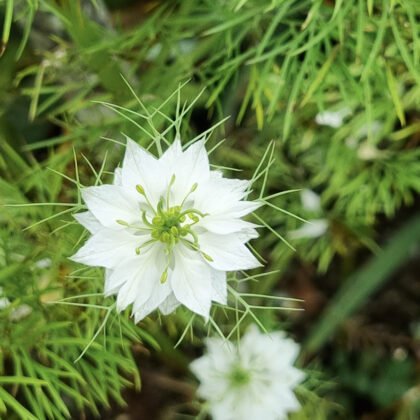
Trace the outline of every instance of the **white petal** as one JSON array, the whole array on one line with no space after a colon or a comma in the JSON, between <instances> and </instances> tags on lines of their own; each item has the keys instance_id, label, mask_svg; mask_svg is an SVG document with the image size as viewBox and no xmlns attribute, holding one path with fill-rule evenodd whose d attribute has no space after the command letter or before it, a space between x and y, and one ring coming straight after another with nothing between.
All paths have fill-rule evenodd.
<instances>
[{"instance_id":1,"label":"white petal","mask_svg":"<svg viewBox=\"0 0 420 420\"><path fill-rule=\"evenodd\" d=\"M228 216L230 215L209 215L200 219L199 223L195 226L205 228L211 232L219 234L228 234L238 232L242 230L247 229L259 227L258 225L239 219L235 219Z\"/></svg>"},{"instance_id":2,"label":"white petal","mask_svg":"<svg viewBox=\"0 0 420 420\"><path fill-rule=\"evenodd\" d=\"M237 234L225 235L219 235L208 232L200 234L199 239L200 248L214 260L208 263L214 268L218 270L225 271L245 270L262 266L245 245L244 243Z\"/></svg>"},{"instance_id":3,"label":"white petal","mask_svg":"<svg viewBox=\"0 0 420 420\"><path fill-rule=\"evenodd\" d=\"M227 305L227 289L226 272L213 269L211 271L212 297L212 300L219 303L223 305Z\"/></svg>"},{"instance_id":4,"label":"white petal","mask_svg":"<svg viewBox=\"0 0 420 420\"><path fill-rule=\"evenodd\" d=\"M112 283L117 284L124 280L124 283L118 292L117 301L117 310L121 311L134 302L133 312L141 309L141 306L152 297L155 292L156 285L161 286L159 281L161 273L158 265L163 265L159 259L159 251L158 246L152 246L139 255L134 259L122 263L114 269L110 281Z\"/></svg>"},{"instance_id":5,"label":"white petal","mask_svg":"<svg viewBox=\"0 0 420 420\"><path fill-rule=\"evenodd\" d=\"M159 307L160 307L170 294L171 290L170 285L166 282L161 284L158 278L158 281L154 283L154 288L152 292L151 296L141 307L137 307L137 303L136 301L133 307L133 313L136 323L137 323Z\"/></svg>"},{"instance_id":6,"label":"white petal","mask_svg":"<svg viewBox=\"0 0 420 420\"><path fill-rule=\"evenodd\" d=\"M161 277L166 265L166 259L162 247L158 245L155 245L147 257L147 263L150 267L146 274L149 278L139 290L133 305L133 313L136 323L138 322L160 306L168 297L172 291L168 281L161 283Z\"/></svg>"},{"instance_id":7,"label":"white petal","mask_svg":"<svg viewBox=\"0 0 420 420\"><path fill-rule=\"evenodd\" d=\"M326 125L331 127L336 128L340 127L343 123L344 118L352 114L352 110L347 107L342 109L335 111L328 110L318 113L315 118L316 123L320 125Z\"/></svg>"},{"instance_id":8,"label":"white petal","mask_svg":"<svg viewBox=\"0 0 420 420\"><path fill-rule=\"evenodd\" d=\"M6 297L0 297L0 310L7 308L11 304L8 298Z\"/></svg>"},{"instance_id":9,"label":"white petal","mask_svg":"<svg viewBox=\"0 0 420 420\"><path fill-rule=\"evenodd\" d=\"M102 229L103 227L90 211L85 211L87 212L78 213L73 215L74 218L84 227L91 233L95 233Z\"/></svg>"},{"instance_id":10,"label":"white petal","mask_svg":"<svg viewBox=\"0 0 420 420\"><path fill-rule=\"evenodd\" d=\"M119 289L123 283L117 284L112 283L112 276L113 270L109 269L105 269L104 290L104 294L105 296L109 296L114 294L118 292Z\"/></svg>"},{"instance_id":11,"label":"white petal","mask_svg":"<svg viewBox=\"0 0 420 420\"><path fill-rule=\"evenodd\" d=\"M263 204L259 202L240 201L247 195L247 189L249 186L249 182L240 180L221 178L217 178L213 176L208 181L203 184L198 186L197 190L194 194L194 207L204 213L215 215L225 215L229 214L229 217L238 218L253 211Z\"/></svg>"},{"instance_id":12,"label":"white petal","mask_svg":"<svg viewBox=\"0 0 420 420\"><path fill-rule=\"evenodd\" d=\"M180 302L178 301L173 293L171 293L162 303L159 307L159 309L162 313L163 315L167 315L173 312L180 304Z\"/></svg>"},{"instance_id":13,"label":"white petal","mask_svg":"<svg viewBox=\"0 0 420 420\"><path fill-rule=\"evenodd\" d=\"M168 148L164 153L160 159L161 163L167 166L168 167L173 168L177 166L178 165L183 154L182 147L180 139L176 138L174 141Z\"/></svg>"},{"instance_id":14,"label":"white petal","mask_svg":"<svg viewBox=\"0 0 420 420\"><path fill-rule=\"evenodd\" d=\"M321 201L320 196L313 191L309 189L304 189L300 192L300 196L303 208L308 211L312 211L317 212L321 210Z\"/></svg>"},{"instance_id":15,"label":"white petal","mask_svg":"<svg viewBox=\"0 0 420 420\"><path fill-rule=\"evenodd\" d=\"M278 398L277 399L277 413L284 413L298 411L301 407L300 403L291 389L285 386L278 385L273 389L273 393L277 394Z\"/></svg>"},{"instance_id":16,"label":"white petal","mask_svg":"<svg viewBox=\"0 0 420 420\"><path fill-rule=\"evenodd\" d=\"M288 236L293 239L316 238L322 236L327 230L329 225L327 219L318 219L316 220L311 220L303 225L299 228L295 230L289 232Z\"/></svg>"},{"instance_id":17,"label":"white petal","mask_svg":"<svg viewBox=\"0 0 420 420\"><path fill-rule=\"evenodd\" d=\"M200 358L195 360L190 364L190 368L197 377L204 382L210 377L216 374L219 378L222 372L226 374L230 371L232 364L237 360L237 352L235 346L227 340L222 340L218 338L206 338L205 341L207 350L207 354Z\"/></svg>"},{"instance_id":18,"label":"white petal","mask_svg":"<svg viewBox=\"0 0 420 420\"><path fill-rule=\"evenodd\" d=\"M227 212L228 215L233 218L239 218L244 216L254 211L263 205L263 203L262 202L254 201L240 201Z\"/></svg>"},{"instance_id":19,"label":"white petal","mask_svg":"<svg viewBox=\"0 0 420 420\"><path fill-rule=\"evenodd\" d=\"M169 148L161 160L167 169L171 177L175 174L175 180L170 191L171 193L170 198L174 205L180 204L191 190L194 184L197 184L199 187L209 179L210 173L208 157L203 141L196 142L183 152L181 152L180 141L175 141L173 145Z\"/></svg>"},{"instance_id":20,"label":"white petal","mask_svg":"<svg viewBox=\"0 0 420 420\"><path fill-rule=\"evenodd\" d=\"M122 186L122 172L121 168L116 168L114 172L114 176L113 185Z\"/></svg>"},{"instance_id":21,"label":"white petal","mask_svg":"<svg viewBox=\"0 0 420 420\"><path fill-rule=\"evenodd\" d=\"M134 193L136 192L136 186L141 185L144 189L148 198L155 208L161 196L165 194L169 180L166 166L162 164L159 160L132 140L127 137L127 145L122 167L122 185Z\"/></svg>"},{"instance_id":22,"label":"white petal","mask_svg":"<svg viewBox=\"0 0 420 420\"><path fill-rule=\"evenodd\" d=\"M118 231L104 228L94 234L74 256L71 257L72 260L81 263L92 266L100 266L110 268L117 266L124 260L137 257L135 251L137 247L147 240L147 236L137 236L130 233L126 230Z\"/></svg>"},{"instance_id":23,"label":"white petal","mask_svg":"<svg viewBox=\"0 0 420 420\"><path fill-rule=\"evenodd\" d=\"M204 262L197 252L189 250L180 244L174 250L175 261L173 271L171 272L169 280L174 293L177 300L186 306L192 311L201 315L206 319L208 318L211 305L212 294L211 271L210 267Z\"/></svg>"},{"instance_id":24,"label":"white petal","mask_svg":"<svg viewBox=\"0 0 420 420\"><path fill-rule=\"evenodd\" d=\"M88 208L94 216L103 226L121 229L123 227L115 221L122 220L128 223L132 223L140 219L140 200L136 200L135 196L121 187L112 185L104 185L100 186L89 187L82 189L82 196Z\"/></svg>"}]
</instances>

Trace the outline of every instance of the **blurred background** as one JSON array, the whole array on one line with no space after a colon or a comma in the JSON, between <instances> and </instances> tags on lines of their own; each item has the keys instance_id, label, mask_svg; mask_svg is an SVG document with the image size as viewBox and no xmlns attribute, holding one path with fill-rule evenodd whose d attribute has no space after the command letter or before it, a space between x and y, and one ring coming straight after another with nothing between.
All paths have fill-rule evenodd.
<instances>
[{"instance_id":1,"label":"blurred background","mask_svg":"<svg viewBox=\"0 0 420 420\"><path fill-rule=\"evenodd\" d=\"M102 272L91 268L79 273L69 260L83 232L70 216L81 207L78 187L109 180L123 153L123 132L145 146L149 137L138 98L153 115L155 126L164 131L176 112L178 95L192 106L184 118L182 137L185 142L216 125L210 144L225 142L212 153L212 162L224 167L227 175L250 179L261 159L270 170L255 183L268 194L294 190L278 197L261 211L261 217L270 225L253 244L266 261L265 274L247 286L252 293L301 298L304 311L256 310L259 320L270 329L283 328L303 346L299 363L311 377L298 392L304 408L291 419L419 419L420 411L420 1L416 0L103 0L0 0L0 417L6 419L104 418L117 420L194 418L198 411L194 396L195 382L188 370L188 362L201 353L200 333L173 349L190 320L187 311L168 318L150 317L136 327L127 315L106 324L106 342L99 337L78 364L73 363L103 320L105 311L93 308L98 296L86 297L87 306L46 305L63 297L101 292Z\"/></svg>"}]
</instances>

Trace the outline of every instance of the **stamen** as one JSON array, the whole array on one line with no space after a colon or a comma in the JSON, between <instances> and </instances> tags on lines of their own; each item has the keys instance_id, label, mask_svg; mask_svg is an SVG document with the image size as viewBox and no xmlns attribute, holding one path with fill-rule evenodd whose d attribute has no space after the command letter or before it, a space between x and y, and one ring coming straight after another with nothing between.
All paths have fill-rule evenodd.
<instances>
[{"instance_id":1,"label":"stamen","mask_svg":"<svg viewBox=\"0 0 420 420\"><path fill-rule=\"evenodd\" d=\"M212 257L211 256L207 254L202 251L200 251L201 254L207 261L212 262L214 261Z\"/></svg>"},{"instance_id":2,"label":"stamen","mask_svg":"<svg viewBox=\"0 0 420 420\"><path fill-rule=\"evenodd\" d=\"M151 204L142 185L136 185L136 191L145 197L146 201L154 212L154 216L149 221L146 211L142 211L141 216L146 230L150 231L151 240L134 249L138 256L141 252L141 248L147 244L153 243L158 241L165 244L164 251L168 259L168 264L161 277L161 284L167 280L169 264L172 257L173 248L181 241L197 252L206 260L212 262L213 258L201 250L199 246L199 238L197 234L191 227L200 221L200 219L208 215L196 209L188 209L183 211L183 207L190 194L197 190L198 184L194 183L182 201L180 205L170 207L170 190L176 180L175 174L173 174L168 185L165 195L160 198L155 209ZM118 221L121 225L128 226L128 222Z\"/></svg>"},{"instance_id":3,"label":"stamen","mask_svg":"<svg viewBox=\"0 0 420 420\"><path fill-rule=\"evenodd\" d=\"M160 278L160 283L162 284L166 282L168 277L168 269L165 269L162 274Z\"/></svg>"},{"instance_id":4,"label":"stamen","mask_svg":"<svg viewBox=\"0 0 420 420\"><path fill-rule=\"evenodd\" d=\"M187 199L191 194L192 193L197 189L198 185L198 183L194 183L189 191L186 195L181 203L181 206L182 208L185 203Z\"/></svg>"},{"instance_id":5,"label":"stamen","mask_svg":"<svg viewBox=\"0 0 420 420\"><path fill-rule=\"evenodd\" d=\"M142 185L138 184L137 183L136 188L137 192L143 196L144 196L145 200L152 210L152 211L156 213L153 206L150 201Z\"/></svg>"},{"instance_id":6,"label":"stamen","mask_svg":"<svg viewBox=\"0 0 420 420\"><path fill-rule=\"evenodd\" d=\"M169 183L168 186L166 194L166 205L168 211L169 209L169 203L170 189L174 183L176 178L175 175L176 174L173 174Z\"/></svg>"},{"instance_id":7,"label":"stamen","mask_svg":"<svg viewBox=\"0 0 420 420\"><path fill-rule=\"evenodd\" d=\"M135 253L138 255L140 255L142 249L149 245L153 244L155 241L156 240L152 239L145 242L139 246L135 248Z\"/></svg>"},{"instance_id":8,"label":"stamen","mask_svg":"<svg viewBox=\"0 0 420 420\"><path fill-rule=\"evenodd\" d=\"M208 213L203 213L195 209L189 209L183 212L182 212L180 216L189 216L191 219L191 215L194 214L195 214L201 217L204 217L208 215Z\"/></svg>"},{"instance_id":9,"label":"stamen","mask_svg":"<svg viewBox=\"0 0 420 420\"><path fill-rule=\"evenodd\" d=\"M142 211L142 219L144 224L149 227L154 228L154 225L152 224L147 220L146 213L145 211Z\"/></svg>"},{"instance_id":10,"label":"stamen","mask_svg":"<svg viewBox=\"0 0 420 420\"><path fill-rule=\"evenodd\" d=\"M198 237L196 233L192 230L191 229L187 229L187 234L189 234L193 237L194 241L194 244L198 245Z\"/></svg>"},{"instance_id":11,"label":"stamen","mask_svg":"<svg viewBox=\"0 0 420 420\"><path fill-rule=\"evenodd\" d=\"M185 239L182 240L192 248L201 254L203 258L210 262L212 262L214 261L212 257L200 249L198 243L192 243L192 242ZM190 234L192 232L191 230Z\"/></svg>"},{"instance_id":12,"label":"stamen","mask_svg":"<svg viewBox=\"0 0 420 420\"><path fill-rule=\"evenodd\" d=\"M144 188L139 184L137 184L136 187L137 192L142 195L145 196L146 196Z\"/></svg>"}]
</instances>

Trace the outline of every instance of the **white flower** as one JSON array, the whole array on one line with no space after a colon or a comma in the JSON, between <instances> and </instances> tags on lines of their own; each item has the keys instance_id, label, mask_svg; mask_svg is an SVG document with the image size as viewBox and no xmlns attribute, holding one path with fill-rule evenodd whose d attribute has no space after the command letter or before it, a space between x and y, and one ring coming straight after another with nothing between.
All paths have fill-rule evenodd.
<instances>
[{"instance_id":1,"label":"white flower","mask_svg":"<svg viewBox=\"0 0 420 420\"><path fill-rule=\"evenodd\" d=\"M121 311L132 304L136 323L158 307L163 314L168 314L181 304L208 319L212 300L226 305L226 272L253 268L261 265L245 245L249 240L258 236L254 224L240 219L259 207L261 203L244 200L251 184L247 181L224 178L220 172L210 170L208 158L203 141L197 142L183 152L179 139L175 141L161 157L157 159L129 138L122 167L115 170L114 184L82 188L82 196L89 211L75 215L76 219L93 234L83 247L71 258L75 261L94 266L105 266L105 295L117 294L117 310Z\"/></svg>"},{"instance_id":2,"label":"white flower","mask_svg":"<svg viewBox=\"0 0 420 420\"><path fill-rule=\"evenodd\" d=\"M0 286L0 310L7 308L9 305L10 307L10 302L8 298L5 296L4 295L4 291L3 287Z\"/></svg>"},{"instance_id":3,"label":"white flower","mask_svg":"<svg viewBox=\"0 0 420 420\"><path fill-rule=\"evenodd\" d=\"M10 302L8 298L6 297L0 297L0 310L7 308L9 305L10 307Z\"/></svg>"},{"instance_id":4,"label":"white flower","mask_svg":"<svg viewBox=\"0 0 420 420\"><path fill-rule=\"evenodd\" d=\"M9 319L16 322L28 316L32 313L32 307L26 304L21 304L23 305L20 305L16 308L10 313Z\"/></svg>"},{"instance_id":5,"label":"white flower","mask_svg":"<svg viewBox=\"0 0 420 420\"><path fill-rule=\"evenodd\" d=\"M315 120L318 125L324 125L329 126L333 128L338 128L342 126L344 120L347 116L351 115L352 112L350 108L344 108L337 111L325 111L321 112L316 115Z\"/></svg>"},{"instance_id":6,"label":"white flower","mask_svg":"<svg viewBox=\"0 0 420 420\"><path fill-rule=\"evenodd\" d=\"M43 269L48 268L51 266L52 262L53 261L49 258L44 258L35 262L35 266L40 269Z\"/></svg>"},{"instance_id":7,"label":"white flower","mask_svg":"<svg viewBox=\"0 0 420 420\"><path fill-rule=\"evenodd\" d=\"M300 194L302 205L305 210L315 212L319 212L321 209L321 200L320 196L313 191L309 189L303 189Z\"/></svg>"},{"instance_id":8,"label":"white flower","mask_svg":"<svg viewBox=\"0 0 420 420\"><path fill-rule=\"evenodd\" d=\"M284 332L276 332L268 334L263 334L258 331L257 327L251 326L237 346L221 339L213 338L206 339L207 354L192 362L191 369L201 382L197 391L198 395L209 402L210 410L214 420L278 420L287 418L287 413L298 410L300 405L293 391L294 387L304 379L304 373L292 366L299 352L299 345L292 340L285 337Z\"/></svg>"},{"instance_id":9,"label":"white flower","mask_svg":"<svg viewBox=\"0 0 420 420\"><path fill-rule=\"evenodd\" d=\"M26 317L32 312L32 308L28 305L27 304L23 304L13 309L12 310L9 315L9 319L13 321L18 321ZM11 302L10 301L4 294L4 290L1 286L0 289L0 310L2 310L6 309L11 306Z\"/></svg>"},{"instance_id":10,"label":"white flower","mask_svg":"<svg viewBox=\"0 0 420 420\"><path fill-rule=\"evenodd\" d=\"M329 224L326 219L314 219L310 220L299 228L290 232L288 236L293 239L312 238L316 238L322 236L328 230Z\"/></svg>"}]
</instances>

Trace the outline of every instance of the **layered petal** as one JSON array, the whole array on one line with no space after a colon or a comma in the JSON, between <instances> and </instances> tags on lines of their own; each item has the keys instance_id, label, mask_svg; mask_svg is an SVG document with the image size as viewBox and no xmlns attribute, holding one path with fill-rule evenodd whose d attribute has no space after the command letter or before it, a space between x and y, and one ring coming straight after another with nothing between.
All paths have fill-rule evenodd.
<instances>
[{"instance_id":1,"label":"layered petal","mask_svg":"<svg viewBox=\"0 0 420 420\"><path fill-rule=\"evenodd\" d=\"M134 303L133 312L138 310L157 293L157 286L166 290L168 287L160 283L161 269L162 264L161 257L161 253L158 245L151 247L147 250L135 258L121 264L113 270L110 280L110 284L119 284L124 279L124 283L119 289L117 299L117 310L122 311L130 305Z\"/></svg>"},{"instance_id":2,"label":"layered petal","mask_svg":"<svg viewBox=\"0 0 420 420\"><path fill-rule=\"evenodd\" d=\"M132 140L127 138L126 150L121 171L121 179L122 185L135 194L137 185L141 185L144 189L151 204L155 209L161 196L165 195L165 193L168 187L170 178L170 169L151 154Z\"/></svg>"},{"instance_id":3,"label":"layered petal","mask_svg":"<svg viewBox=\"0 0 420 420\"><path fill-rule=\"evenodd\" d=\"M87 212L78 213L73 215L74 218L84 227L91 233L93 234L97 232L103 228L103 226L94 216L90 211L85 211Z\"/></svg>"},{"instance_id":4,"label":"layered petal","mask_svg":"<svg viewBox=\"0 0 420 420\"><path fill-rule=\"evenodd\" d=\"M168 149L162 157L161 161L167 169L171 176L175 176L170 192L170 199L172 203L177 204L181 203L191 190L194 184L200 185L208 180L210 175L208 156L204 145L204 141L199 141L190 146L189 148L183 151L179 140L176 140Z\"/></svg>"},{"instance_id":5,"label":"layered petal","mask_svg":"<svg viewBox=\"0 0 420 420\"><path fill-rule=\"evenodd\" d=\"M82 189L82 196L88 208L93 215L103 226L113 228L121 229L123 227L116 220L122 220L128 223L133 223L140 220L140 198L130 193L122 187L113 185L102 185L100 186L88 187Z\"/></svg>"},{"instance_id":6,"label":"layered petal","mask_svg":"<svg viewBox=\"0 0 420 420\"><path fill-rule=\"evenodd\" d=\"M232 217L241 217L253 211L262 205L260 202L250 201L241 201L247 194L247 189L249 186L249 181L236 180L212 177L198 188L194 195L194 207L205 213L213 215L228 214Z\"/></svg>"},{"instance_id":7,"label":"layered petal","mask_svg":"<svg viewBox=\"0 0 420 420\"><path fill-rule=\"evenodd\" d=\"M137 257L135 251L136 247L140 246L148 238L145 236L137 236L130 233L126 230L115 231L110 229L103 228L91 236L88 240L71 259L77 262L92 266L99 266L108 268L112 268L118 265L125 260L132 259Z\"/></svg>"},{"instance_id":8,"label":"layered petal","mask_svg":"<svg viewBox=\"0 0 420 420\"><path fill-rule=\"evenodd\" d=\"M212 296L212 287L211 270L198 253L190 250L181 244L174 251L174 265L169 280L175 296L177 300L187 307L192 311L201 315L207 319L209 314Z\"/></svg>"},{"instance_id":9,"label":"layered petal","mask_svg":"<svg viewBox=\"0 0 420 420\"><path fill-rule=\"evenodd\" d=\"M166 299L160 304L159 309L163 315L167 315L171 313L176 310L179 305L180 307L180 302L178 301L173 293L169 294Z\"/></svg>"},{"instance_id":10,"label":"layered petal","mask_svg":"<svg viewBox=\"0 0 420 420\"><path fill-rule=\"evenodd\" d=\"M213 301L217 302L223 305L227 305L227 287L226 272L213 269L211 271L211 277L212 293L211 297Z\"/></svg>"},{"instance_id":11,"label":"layered petal","mask_svg":"<svg viewBox=\"0 0 420 420\"><path fill-rule=\"evenodd\" d=\"M196 226L201 227L211 232L223 235L224 234L229 234L238 232L247 229L254 229L260 226L237 218L232 218L227 215L209 215L202 218Z\"/></svg>"},{"instance_id":12,"label":"layered petal","mask_svg":"<svg viewBox=\"0 0 420 420\"><path fill-rule=\"evenodd\" d=\"M140 300L136 300L133 307L133 313L136 324L137 323L159 307L163 304L170 295L172 290L168 282L163 283L155 282L150 297L147 301L142 304Z\"/></svg>"},{"instance_id":13,"label":"layered petal","mask_svg":"<svg viewBox=\"0 0 420 420\"><path fill-rule=\"evenodd\" d=\"M201 250L211 257L212 261L207 262L217 270L226 271L245 270L255 268L261 266L259 262L249 250L244 243L243 239L237 234L223 235L219 235L209 232L205 232L200 235L199 241Z\"/></svg>"}]
</instances>

